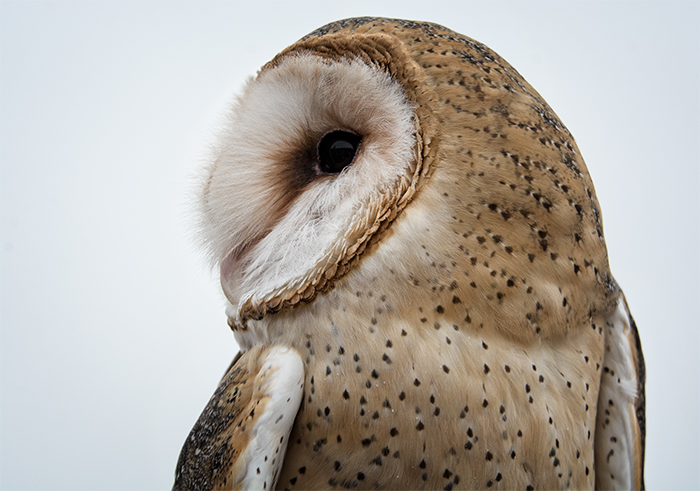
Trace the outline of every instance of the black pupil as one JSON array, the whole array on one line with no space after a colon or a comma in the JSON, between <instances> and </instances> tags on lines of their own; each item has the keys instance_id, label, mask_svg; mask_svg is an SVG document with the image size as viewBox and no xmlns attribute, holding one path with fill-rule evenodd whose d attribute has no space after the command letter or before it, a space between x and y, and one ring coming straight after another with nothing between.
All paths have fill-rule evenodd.
<instances>
[{"instance_id":1,"label":"black pupil","mask_svg":"<svg viewBox=\"0 0 700 491\"><path fill-rule=\"evenodd\" d=\"M339 130L330 132L323 136L318 145L318 151L319 163L321 171L327 173L339 173L346 167L352 163L359 148L361 140L360 136L346 131Z\"/></svg>"}]
</instances>

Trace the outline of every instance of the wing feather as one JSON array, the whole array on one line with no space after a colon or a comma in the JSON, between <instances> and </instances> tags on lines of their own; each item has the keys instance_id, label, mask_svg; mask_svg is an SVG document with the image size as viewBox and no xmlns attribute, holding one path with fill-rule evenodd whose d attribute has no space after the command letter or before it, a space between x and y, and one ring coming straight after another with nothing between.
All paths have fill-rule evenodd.
<instances>
[{"instance_id":1,"label":"wing feather","mask_svg":"<svg viewBox=\"0 0 700 491\"><path fill-rule=\"evenodd\" d=\"M645 365L636 325L630 313L623 295L616 310L606 321L606 328L605 354L598 401L595 440L595 455L596 489L644 489L643 469L644 465L645 423Z\"/></svg>"},{"instance_id":2,"label":"wing feather","mask_svg":"<svg viewBox=\"0 0 700 491\"><path fill-rule=\"evenodd\" d=\"M256 346L244 354L236 357L185 442L178 461L173 490L273 489L283 462L289 435L303 396L304 366L296 350L280 346Z\"/></svg>"}]
</instances>

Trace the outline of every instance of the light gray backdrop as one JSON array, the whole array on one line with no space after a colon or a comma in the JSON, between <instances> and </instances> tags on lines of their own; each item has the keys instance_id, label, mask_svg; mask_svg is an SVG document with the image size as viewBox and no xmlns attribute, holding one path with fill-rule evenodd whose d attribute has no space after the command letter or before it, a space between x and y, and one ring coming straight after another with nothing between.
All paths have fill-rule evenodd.
<instances>
[{"instance_id":1,"label":"light gray backdrop","mask_svg":"<svg viewBox=\"0 0 700 491\"><path fill-rule=\"evenodd\" d=\"M612 270L624 289L639 326L647 362L647 482L650 489L699 489L698 372L699 267L700 9L698 2L308 2L6 2L0 3L0 275L1 300L0 486L4 489L164 489L170 487L180 447L237 349L226 323L217 282L192 244L188 196L219 113L244 80L277 52L310 31L330 21L362 14L435 21L487 44L511 62L546 99L575 136L591 171L602 207Z\"/></svg>"}]
</instances>

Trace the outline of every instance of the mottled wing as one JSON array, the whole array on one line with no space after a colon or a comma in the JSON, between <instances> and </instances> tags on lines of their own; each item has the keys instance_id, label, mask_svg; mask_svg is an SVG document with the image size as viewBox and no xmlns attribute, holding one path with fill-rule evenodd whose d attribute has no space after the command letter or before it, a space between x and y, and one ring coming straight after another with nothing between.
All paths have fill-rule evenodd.
<instances>
[{"instance_id":1,"label":"mottled wing","mask_svg":"<svg viewBox=\"0 0 700 491\"><path fill-rule=\"evenodd\" d=\"M185 442L178 461L173 490L273 489L283 462L289 435L303 396L304 366L296 350L280 346L255 347L238 356L222 380Z\"/></svg>"},{"instance_id":2,"label":"mottled wing","mask_svg":"<svg viewBox=\"0 0 700 491\"><path fill-rule=\"evenodd\" d=\"M645 430L645 366L637 329L623 295L616 310L606 321L605 344L605 353L598 404L595 439L595 457L596 489L643 489L644 448Z\"/></svg>"}]
</instances>

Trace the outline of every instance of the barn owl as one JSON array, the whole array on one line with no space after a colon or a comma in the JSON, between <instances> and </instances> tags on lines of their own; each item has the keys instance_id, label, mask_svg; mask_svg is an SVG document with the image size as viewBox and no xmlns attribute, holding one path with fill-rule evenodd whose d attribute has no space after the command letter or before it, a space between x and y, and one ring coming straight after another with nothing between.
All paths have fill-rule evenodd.
<instances>
[{"instance_id":1,"label":"barn owl","mask_svg":"<svg viewBox=\"0 0 700 491\"><path fill-rule=\"evenodd\" d=\"M241 349L183 446L176 470L175 489L540 489L643 488L644 449L644 364L639 338L623 294L610 273L599 206L586 165L571 134L540 95L509 64L483 44L433 23L358 17L326 25L281 52L250 80L230 111L200 188L201 236L212 262L219 270L229 324Z\"/></svg>"}]
</instances>

